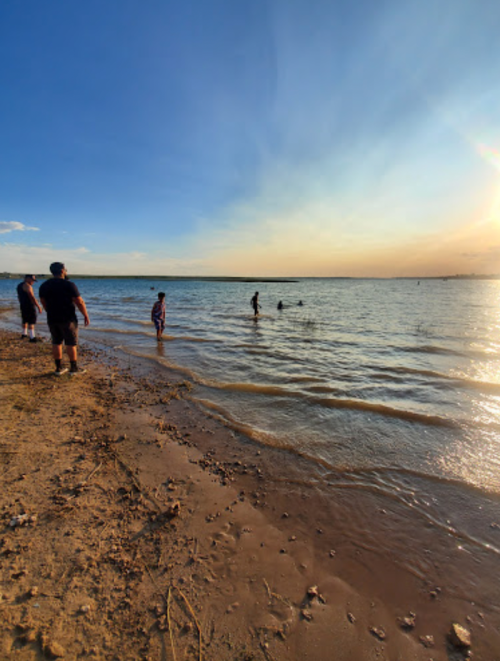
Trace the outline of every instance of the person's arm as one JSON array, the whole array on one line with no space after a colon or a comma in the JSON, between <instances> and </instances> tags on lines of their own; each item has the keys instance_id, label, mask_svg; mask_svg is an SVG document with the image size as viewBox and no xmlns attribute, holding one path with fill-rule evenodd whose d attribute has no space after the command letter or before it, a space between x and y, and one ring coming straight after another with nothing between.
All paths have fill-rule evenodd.
<instances>
[{"instance_id":1,"label":"person's arm","mask_svg":"<svg viewBox=\"0 0 500 661\"><path fill-rule=\"evenodd\" d=\"M90 323L90 318L89 318L85 303L82 297L78 296L79 297L73 298L73 302L82 314L84 318L85 327L86 325L87 327Z\"/></svg>"},{"instance_id":2,"label":"person's arm","mask_svg":"<svg viewBox=\"0 0 500 661\"><path fill-rule=\"evenodd\" d=\"M46 302L45 298L41 297L40 300L45 311L46 310L47 310Z\"/></svg>"},{"instance_id":3,"label":"person's arm","mask_svg":"<svg viewBox=\"0 0 500 661\"><path fill-rule=\"evenodd\" d=\"M32 286L26 283L25 284L23 288L24 290L27 294L32 304L36 307L40 313L42 312L42 308L36 299L34 295Z\"/></svg>"}]
</instances>

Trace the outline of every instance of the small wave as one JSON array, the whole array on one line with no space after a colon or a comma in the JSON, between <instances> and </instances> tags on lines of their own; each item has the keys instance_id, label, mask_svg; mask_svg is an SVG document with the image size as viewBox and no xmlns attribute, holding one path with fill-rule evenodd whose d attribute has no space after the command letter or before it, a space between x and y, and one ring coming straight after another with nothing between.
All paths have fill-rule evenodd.
<instances>
[{"instance_id":1,"label":"small wave","mask_svg":"<svg viewBox=\"0 0 500 661\"><path fill-rule=\"evenodd\" d=\"M453 380L457 385L471 389L480 391L484 392L488 392L496 394L500 394L500 384L492 382L477 380L472 378L462 377L454 377Z\"/></svg>"},{"instance_id":2,"label":"small wave","mask_svg":"<svg viewBox=\"0 0 500 661\"><path fill-rule=\"evenodd\" d=\"M286 380L290 383L303 383L312 382L310 383L319 382L323 382L323 379L317 377L303 376L293 376L295 377L290 377Z\"/></svg>"},{"instance_id":3,"label":"small wave","mask_svg":"<svg viewBox=\"0 0 500 661\"><path fill-rule=\"evenodd\" d=\"M320 394L331 394L338 393L339 389L338 388L334 388L330 386L320 385L316 385L318 386L310 386L304 389L308 392Z\"/></svg>"},{"instance_id":4,"label":"small wave","mask_svg":"<svg viewBox=\"0 0 500 661\"><path fill-rule=\"evenodd\" d=\"M155 337L155 333L153 332L148 333L143 331L135 330L131 330L111 328L98 328L92 327L90 330L93 332L101 333L105 333L125 335L139 335L149 337Z\"/></svg>"},{"instance_id":5,"label":"small wave","mask_svg":"<svg viewBox=\"0 0 500 661\"><path fill-rule=\"evenodd\" d=\"M443 379L452 379L453 377L438 371L407 367L388 367L376 365L367 365L368 368L377 372L382 372L395 373L402 376L409 375L423 376L432 378Z\"/></svg>"},{"instance_id":6,"label":"small wave","mask_svg":"<svg viewBox=\"0 0 500 661\"><path fill-rule=\"evenodd\" d=\"M372 366L366 366L374 371L372 378L382 379L385 378L390 379L392 373L399 375L403 378L409 375L426 377L447 382L449 386L454 386L463 387L496 393L500 393L500 383L475 379L464 375L454 374L445 374L441 372L407 367L394 367ZM384 377L385 373L389 376Z\"/></svg>"},{"instance_id":7,"label":"small wave","mask_svg":"<svg viewBox=\"0 0 500 661\"><path fill-rule=\"evenodd\" d=\"M447 348L442 346L430 345L422 345L418 346L414 345L415 346L408 346L404 347L396 346L390 346L390 348L395 350L400 351L411 353L418 353L435 354L450 355L465 356L468 354L463 352Z\"/></svg>"},{"instance_id":8,"label":"small wave","mask_svg":"<svg viewBox=\"0 0 500 661\"><path fill-rule=\"evenodd\" d=\"M148 337L154 337L156 336L155 332L147 332L136 330L109 328L98 328L92 327L92 332L127 335L138 335ZM162 337L164 341L182 341L198 343L218 343L222 340L200 338L189 336L173 336L164 334ZM144 324L145 325L152 327L152 323Z\"/></svg>"},{"instance_id":9,"label":"small wave","mask_svg":"<svg viewBox=\"0 0 500 661\"><path fill-rule=\"evenodd\" d=\"M309 403L327 408L332 408L362 411L419 423L426 425L453 428L461 427L457 422L449 418L400 409L383 404L354 399L316 397L295 391L290 391L278 386L243 383L218 383L213 382L205 384L220 390L299 399L305 400Z\"/></svg>"}]
</instances>

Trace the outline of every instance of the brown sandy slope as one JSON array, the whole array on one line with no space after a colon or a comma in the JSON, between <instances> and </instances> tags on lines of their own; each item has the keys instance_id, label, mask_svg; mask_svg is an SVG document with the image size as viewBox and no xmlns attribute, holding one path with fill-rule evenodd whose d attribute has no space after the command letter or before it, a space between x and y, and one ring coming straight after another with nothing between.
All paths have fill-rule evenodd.
<instances>
[{"instance_id":1,"label":"brown sandy slope","mask_svg":"<svg viewBox=\"0 0 500 661\"><path fill-rule=\"evenodd\" d=\"M272 469L256 446L198 413L185 398L191 386L186 383L165 383L164 376L114 364L86 349L82 360L90 372L78 378L53 376L49 344L29 344L6 332L0 332L0 513L0 659L34 660L50 658L119 660L152 659L285 660L443 660L457 657L446 642L445 623L451 620L441 606L434 607L427 593L393 569L376 567L363 555L354 563L337 564L330 542L315 526L307 536L308 521L300 517L302 496L274 489ZM403 631L397 618L407 615L412 603L418 608L416 627ZM383 600L380 586L396 584ZM424 603L430 611L421 618Z\"/></svg>"}]
</instances>

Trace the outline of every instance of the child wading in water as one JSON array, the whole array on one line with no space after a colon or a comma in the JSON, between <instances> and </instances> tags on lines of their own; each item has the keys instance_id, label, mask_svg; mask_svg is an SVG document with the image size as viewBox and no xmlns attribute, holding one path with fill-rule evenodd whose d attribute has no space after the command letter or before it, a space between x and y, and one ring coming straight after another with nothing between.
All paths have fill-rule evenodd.
<instances>
[{"instance_id":1,"label":"child wading in water","mask_svg":"<svg viewBox=\"0 0 500 661\"><path fill-rule=\"evenodd\" d=\"M165 328L166 308L165 297L165 293L159 291L158 296L158 300L154 304L151 313L151 318L155 326L157 333L157 340L162 342L162 335Z\"/></svg>"}]
</instances>

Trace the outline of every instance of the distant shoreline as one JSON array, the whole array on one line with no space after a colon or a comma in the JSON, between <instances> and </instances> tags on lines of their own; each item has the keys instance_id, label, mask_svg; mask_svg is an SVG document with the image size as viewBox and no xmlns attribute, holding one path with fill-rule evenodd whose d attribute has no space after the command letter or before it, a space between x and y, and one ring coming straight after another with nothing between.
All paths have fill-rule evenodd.
<instances>
[{"instance_id":1,"label":"distant shoreline","mask_svg":"<svg viewBox=\"0 0 500 661\"><path fill-rule=\"evenodd\" d=\"M224 276L207 276L143 275L105 275L71 274L71 279L123 279L173 281L202 281L256 283L297 283L300 279L364 280L490 280L500 280L500 274L464 274L429 276L403 276L381 277L361 276L357 277L351 276L299 276L292 278L252 277ZM16 273L2 272L0 276L0 280L11 279L24 279L24 273ZM40 273L34 273L38 279L49 279L52 274Z\"/></svg>"},{"instance_id":2,"label":"distant shoreline","mask_svg":"<svg viewBox=\"0 0 500 661\"><path fill-rule=\"evenodd\" d=\"M149 276L137 275L94 275L72 274L69 277L74 280L77 279L127 279L146 280L175 281L207 281L226 282L263 283L295 283L299 281L297 279L252 277L209 276L167 276L153 275ZM1 273L0 279L23 279L25 274ZM42 279L52 277L51 274L35 273L36 277Z\"/></svg>"}]
</instances>

